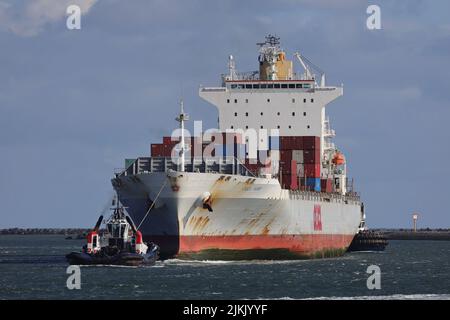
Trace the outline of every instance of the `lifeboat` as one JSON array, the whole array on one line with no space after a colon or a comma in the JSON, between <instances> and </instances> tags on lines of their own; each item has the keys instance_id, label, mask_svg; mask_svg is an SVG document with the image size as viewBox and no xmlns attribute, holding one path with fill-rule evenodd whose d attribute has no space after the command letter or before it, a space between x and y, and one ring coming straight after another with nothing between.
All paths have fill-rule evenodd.
<instances>
[{"instance_id":1,"label":"lifeboat","mask_svg":"<svg viewBox=\"0 0 450 320\"><path fill-rule=\"evenodd\" d=\"M341 165L345 164L345 156L340 152L336 152L332 160L333 164L337 165Z\"/></svg>"}]
</instances>

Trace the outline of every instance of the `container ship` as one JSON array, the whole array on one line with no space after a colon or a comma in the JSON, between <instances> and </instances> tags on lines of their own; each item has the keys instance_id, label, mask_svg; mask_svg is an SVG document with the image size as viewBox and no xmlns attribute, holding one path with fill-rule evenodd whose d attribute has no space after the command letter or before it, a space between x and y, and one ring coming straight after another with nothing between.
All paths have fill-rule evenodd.
<instances>
[{"instance_id":1,"label":"container ship","mask_svg":"<svg viewBox=\"0 0 450 320\"><path fill-rule=\"evenodd\" d=\"M151 144L150 155L125 160L125 168L117 171L112 179L112 183L128 213L138 226L146 241L159 244L161 258L216 259L230 260L247 259L295 259L339 256L345 252L364 221L364 207L347 176L346 159L333 142L334 134L324 109L328 104L343 94L343 86L326 86L324 73L304 56L296 51L292 60L288 60L278 38L269 34L259 46L258 71L240 73L236 70L234 56L229 56L227 73L221 76L221 85L213 87L200 86L198 95L218 109L218 129L210 129L190 136L184 126L189 119L181 102L181 111L177 118L179 125L170 137L162 137L162 143ZM300 72L294 72L294 61L301 68Z\"/></svg>"}]
</instances>

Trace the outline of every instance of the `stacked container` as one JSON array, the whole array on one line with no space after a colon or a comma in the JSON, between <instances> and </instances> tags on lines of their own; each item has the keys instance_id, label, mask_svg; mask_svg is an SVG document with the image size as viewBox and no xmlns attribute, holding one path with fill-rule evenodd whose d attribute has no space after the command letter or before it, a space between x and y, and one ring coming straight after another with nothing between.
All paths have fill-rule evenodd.
<instances>
[{"instance_id":1,"label":"stacked container","mask_svg":"<svg viewBox=\"0 0 450 320\"><path fill-rule=\"evenodd\" d=\"M272 173L274 167L279 174L279 178L283 189L298 190L296 189L332 192L332 184L330 179L320 179L321 171L320 142L320 137L310 136L271 136L268 140L268 150L259 150L257 154L259 158L251 160L247 159L248 151L244 140L241 134L228 132L212 134L211 141L202 141L200 137L192 137L185 140L189 148L185 155L187 159L222 158L237 158L244 163L245 167L256 176L262 173ZM163 137L163 144L151 144L151 157L172 157L173 149L179 142L179 138ZM271 161L265 160L270 156Z\"/></svg>"},{"instance_id":2,"label":"stacked container","mask_svg":"<svg viewBox=\"0 0 450 320\"><path fill-rule=\"evenodd\" d=\"M296 190L298 187L298 181L300 181L300 188L307 190L321 191L320 171L321 167L320 148L320 137L310 136L296 136L292 137L288 136L283 136L279 138L280 144L280 174L282 187L285 189L289 189ZM296 182L292 183L295 178ZM293 163L295 163L295 171L294 167Z\"/></svg>"}]
</instances>

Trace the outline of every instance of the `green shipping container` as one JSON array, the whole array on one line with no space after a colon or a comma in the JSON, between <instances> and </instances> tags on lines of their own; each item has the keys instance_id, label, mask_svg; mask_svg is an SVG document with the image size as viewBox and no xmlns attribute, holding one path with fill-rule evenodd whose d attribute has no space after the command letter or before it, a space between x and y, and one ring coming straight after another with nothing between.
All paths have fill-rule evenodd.
<instances>
[{"instance_id":1,"label":"green shipping container","mask_svg":"<svg viewBox=\"0 0 450 320\"><path fill-rule=\"evenodd\" d=\"M133 164L136 160L137 159L125 159L125 169L126 169Z\"/></svg>"}]
</instances>

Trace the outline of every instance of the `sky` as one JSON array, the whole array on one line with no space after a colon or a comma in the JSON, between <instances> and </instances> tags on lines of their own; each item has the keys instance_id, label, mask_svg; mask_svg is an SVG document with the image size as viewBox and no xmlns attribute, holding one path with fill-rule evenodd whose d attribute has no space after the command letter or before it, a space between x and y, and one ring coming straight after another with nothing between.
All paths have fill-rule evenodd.
<instances>
[{"instance_id":1,"label":"sky","mask_svg":"<svg viewBox=\"0 0 450 320\"><path fill-rule=\"evenodd\" d=\"M450 2L431 0L348 1L318 0L240 1L182 0L130 1L108 0L0 0L0 227L88 227L93 225L113 194L110 180L115 169L123 167L123 159L149 155L149 146L172 132L177 125L174 119L178 111L178 101L182 95L192 120L203 120L205 128L214 128L217 122L217 109L198 97L199 85L220 85L220 74L226 72L228 55L233 53L238 71L257 70L257 44L269 33L278 35L289 56L298 50L326 72L328 84L344 85L344 95L326 108L336 134L335 143L346 155L349 173L365 203L368 227L412 227L412 212L419 212L418 227L450 227L449 108L450 90ZM66 8L71 4L79 5L82 10L80 31L66 28ZM381 30L369 30L366 26L368 4L377 4L381 10Z\"/></svg>"}]
</instances>

